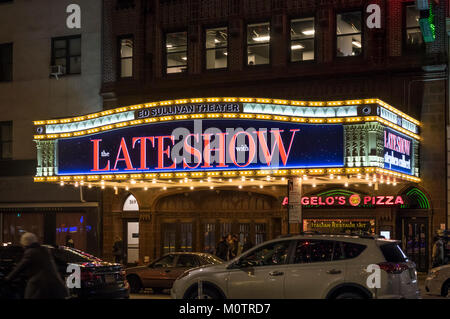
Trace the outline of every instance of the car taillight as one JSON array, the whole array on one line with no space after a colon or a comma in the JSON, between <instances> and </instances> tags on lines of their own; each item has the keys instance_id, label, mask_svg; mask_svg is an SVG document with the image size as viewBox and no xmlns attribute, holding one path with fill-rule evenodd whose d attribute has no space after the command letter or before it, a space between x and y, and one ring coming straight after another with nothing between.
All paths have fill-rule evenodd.
<instances>
[{"instance_id":1,"label":"car taillight","mask_svg":"<svg viewBox=\"0 0 450 319\"><path fill-rule=\"evenodd\" d=\"M100 277L99 275L95 275L92 271L88 270L82 270L81 273L81 281L84 282L94 282L100 279Z\"/></svg>"},{"instance_id":2,"label":"car taillight","mask_svg":"<svg viewBox=\"0 0 450 319\"><path fill-rule=\"evenodd\" d=\"M381 269L386 271L387 273L392 274L399 274L403 272L404 271L409 269L408 265L404 263L400 263L384 262L385 263L380 263L378 264L380 268Z\"/></svg>"}]
</instances>

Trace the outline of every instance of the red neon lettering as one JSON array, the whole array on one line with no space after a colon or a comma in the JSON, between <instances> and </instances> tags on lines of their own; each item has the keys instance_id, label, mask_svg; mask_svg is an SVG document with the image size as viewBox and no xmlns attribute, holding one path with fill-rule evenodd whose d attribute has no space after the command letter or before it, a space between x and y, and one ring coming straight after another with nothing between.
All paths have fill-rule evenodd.
<instances>
[{"instance_id":1,"label":"red neon lettering","mask_svg":"<svg viewBox=\"0 0 450 319\"><path fill-rule=\"evenodd\" d=\"M205 164L201 167L204 168L208 168L212 167L211 164L210 156L212 151L219 152L219 164L217 167L223 168L228 166L229 165L225 165L225 136L229 133L216 133L219 137L219 148L212 149L210 145L211 139L212 134L202 134L202 136L206 137L204 138L205 144L205 148L203 153L204 155L204 162Z\"/></svg>"},{"instance_id":2,"label":"red neon lettering","mask_svg":"<svg viewBox=\"0 0 450 319\"><path fill-rule=\"evenodd\" d=\"M301 204L304 205L309 205L310 203L310 201L308 197L303 197L301 200Z\"/></svg>"},{"instance_id":3,"label":"red neon lettering","mask_svg":"<svg viewBox=\"0 0 450 319\"><path fill-rule=\"evenodd\" d=\"M185 138L184 143L184 147L187 152L192 155L196 157L198 162L196 166L189 166L184 157L183 160L183 168L195 169L199 166L202 160L202 155L200 151L196 148L188 144L188 140L190 136L194 136L194 137L198 143L199 139L199 135L198 133L196 134L190 134Z\"/></svg>"},{"instance_id":4,"label":"red neon lettering","mask_svg":"<svg viewBox=\"0 0 450 319\"><path fill-rule=\"evenodd\" d=\"M256 152L256 145L254 140L251 134L245 131L241 131L241 132L236 133L233 137L230 143L229 149L229 153L234 165L241 167L245 167L249 165L253 160L255 156ZM237 162L235 154L236 152L235 146L237 137L240 134L244 134L248 136L249 142L249 157L247 161L244 165L239 165Z\"/></svg>"},{"instance_id":5,"label":"red neon lettering","mask_svg":"<svg viewBox=\"0 0 450 319\"><path fill-rule=\"evenodd\" d=\"M385 205L385 203L383 201L385 197L386 196L377 196L377 198L376 196L377 200L376 204L379 205Z\"/></svg>"},{"instance_id":6,"label":"red neon lettering","mask_svg":"<svg viewBox=\"0 0 450 319\"><path fill-rule=\"evenodd\" d=\"M332 197L327 197L325 200L327 205L331 205L330 206L334 204L334 198Z\"/></svg>"},{"instance_id":7,"label":"red neon lettering","mask_svg":"<svg viewBox=\"0 0 450 319\"><path fill-rule=\"evenodd\" d=\"M397 196L395 200L395 205L400 204L404 205L402 204L404 204L403 198L401 196Z\"/></svg>"},{"instance_id":8,"label":"red neon lettering","mask_svg":"<svg viewBox=\"0 0 450 319\"><path fill-rule=\"evenodd\" d=\"M271 133L274 133L276 139L273 145L271 153L269 153L267 141L264 135L267 131L257 131L259 142L262 148L263 154L268 167L270 166L274 153L275 148L278 144L279 152L280 150L280 155L284 165L285 166L290 153L291 148L295 134L300 129L292 129L289 131L293 133L291 139L289 146L288 152L286 153L284 145L280 133L285 132L282 130L271 130Z\"/></svg>"},{"instance_id":9,"label":"red neon lettering","mask_svg":"<svg viewBox=\"0 0 450 319\"><path fill-rule=\"evenodd\" d=\"M317 198L319 199L319 205L325 205L325 202L323 202L322 197Z\"/></svg>"},{"instance_id":10,"label":"red neon lettering","mask_svg":"<svg viewBox=\"0 0 450 319\"><path fill-rule=\"evenodd\" d=\"M385 204L387 205L391 205L395 204L393 202L394 196L386 196L386 200Z\"/></svg>"},{"instance_id":11,"label":"red neon lettering","mask_svg":"<svg viewBox=\"0 0 450 319\"><path fill-rule=\"evenodd\" d=\"M318 197L311 197L310 199L311 205L317 205L318 203Z\"/></svg>"},{"instance_id":12,"label":"red neon lettering","mask_svg":"<svg viewBox=\"0 0 450 319\"><path fill-rule=\"evenodd\" d=\"M288 197L284 197L282 204L283 206L288 205L289 202Z\"/></svg>"},{"instance_id":13,"label":"red neon lettering","mask_svg":"<svg viewBox=\"0 0 450 319\"><path fill-rule=\"evenodd\" d=\"M90 141L93 142L93 168L91 171L95 172L104 171L109 171L110 169L110 161L108 160L106 167L103 169L99 169L99 143L103 140L101 139L95 139Z\"/></svg>"},{"instance_id":14,"label":"red neon lettering","mask_svg":"<svg viewBox=\"0 0 450 319\"><path fill-rule=\"evenodd\" d=\"M140 147L141 145L140 152L140 170L147 170L148 168L146 165L146 143L147 139L151 141L154 148L154 137L134 137L132 140L132 147L135 148L135 145L137 141L140 141Z\"/></svg>"},{"instance_id":15,"label":"red neon lettering","mask_svg":"<svg viewBox=\"0 0 450 319\"><path fill-rule=\"evenodd\" d=\"M369 203L371 200L372 199L371 196L365 196L363 200L363 201L365 205Z\"/></svg>"},{"instance_id":16,"label":"red neon lettering","mask_svg":"<svg viewBox=\"0 0 450 319\"><path fill-rule=\"evenodd\" d=\"M175 143L174 136L157 136L156 138L158 141L158 165L155 169L176 169L176 165L175 161L171 166L165 167L164 164L164 155L166 155L170 160L170 146L168 146L165 150L164 147L164 139L169 138L172 142L172 146Z\"/></svg>"},{"instance_id":17,"label":"red neon lettering","mask_svg":"<svg viewBox=\"0 0 450 319\"><path fill-rule=\"evenodd\" d=\"M119 170L117 168L118 161L125 161L126 166L125 170L135 170L135 168L133 168L129 154L125 140L124 136L121 140L119 149L117 155L113 171ZM123 154L123 158L120 158L120 153L122 152Z\"/></svg>"},{"instance_id":18,"label":"red neon lettering","mask_svg":"<svg viewBox=\"0 0 450 319\"><path fill-rule=\"evenodd\" d=\"M346 203L346 198L343 196L339 196L338 199L338 204L341 205L345 205Z\"/></svg>"}]
</instances>

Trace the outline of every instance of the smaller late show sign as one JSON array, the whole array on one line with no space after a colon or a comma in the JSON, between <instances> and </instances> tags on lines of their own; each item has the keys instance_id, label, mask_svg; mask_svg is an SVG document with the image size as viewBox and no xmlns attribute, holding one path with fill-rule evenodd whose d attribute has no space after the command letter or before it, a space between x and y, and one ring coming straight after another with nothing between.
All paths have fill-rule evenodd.
<instances>
[{"instance_id":1,"label":"smaller late show sign","mask_svg":"<svg viewBox=\"0 0 450 319\"><path fill-rule=\"evenodd\" d=\"M179 115L194 114L217 113L243 113L243 105L240 103L207 103L205 104L183 104L175 105L161 106L138 110L135 111L135 117L138 119L165 116Z\"/></svg>"},{"instance_id":2,"label":"smaller late show sign","mask_svg":"<svg viewBox=\"0 0 450 319\"><path fill-rule=\"evenodd\" d=\"M303 207L333 207L331 206L338 207L367 207L390 206L404 205L404 200L402 196L381 195L375 196L354 194L350 196L303 196L301 199L301 203ZM290 204L288 198L286 197L283 202L283 205L286 205Z\"/></svg>"},{"instance_id":3,"label":"smaller late show sign","mask_svg":"<svg viewBox=\"0 0 450 319\"><path fill-rule=\"evenodd\" d=\"M412 173L412 140L401 134L395 131L386 128L384 131L384 168L403 173L410 174Z\"/></svg>"}]
</instances>

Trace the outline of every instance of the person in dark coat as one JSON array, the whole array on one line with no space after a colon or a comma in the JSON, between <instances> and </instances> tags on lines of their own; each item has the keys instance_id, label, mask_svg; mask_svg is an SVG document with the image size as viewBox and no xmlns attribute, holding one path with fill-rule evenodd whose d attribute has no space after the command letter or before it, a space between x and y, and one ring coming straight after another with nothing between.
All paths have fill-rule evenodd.
<instances>
[{"instance_id":1,"label":"person in dark coat","mask_svg":"<svg viewBox=\"0 0 450 319\"><path fill-rule=\"evenodd\" d=\"M223 260L228 260L228 255L229 247L226 240L226 238L225 236L221 238L221 239L217 245L216 250L216 256Z\"/></svg>"},{"instance_id":2,"label":"person in dark coat","mask_svg":"<svg viewBox=\"0 0 450 319\"><path fill-rule=\"evenodd\" d=\"M23 257L12 272L6 277L6 281L11 281L13 280L23 273L28 275L27 285L26 286L24 296L25 299L66 299L69 295L68 290L59 274L54 260L50 252L47 248L40 245L36 236L31 233L26 233L22 235L20 242L21 242L25 249Z\"/></svg>"},{"instance_id":3,"label":"person in dark coat","mask_svg":"<svg viewBox=\"0 0 450 319\"><path fill-rule=\"evenodd\" d=\"M121 263L122 262L123 254L123 243L122 239L118 236L117 237L116 235L115 240L113 247L113 254L115 258L115 262L117 263Z\"/></svg>"}]
</instances>

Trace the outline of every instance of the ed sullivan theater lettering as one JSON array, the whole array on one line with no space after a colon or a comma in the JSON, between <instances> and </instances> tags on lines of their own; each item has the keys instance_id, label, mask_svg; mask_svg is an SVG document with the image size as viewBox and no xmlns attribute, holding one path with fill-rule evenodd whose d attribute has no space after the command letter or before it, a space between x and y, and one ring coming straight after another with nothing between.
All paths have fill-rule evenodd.
<instances>
[{"instance_id":1,"label":"ed sullivan theater lettering","mask_svg":"<svg viewBox=\"0 0 450 319\"><path fill-rule=\"evenodd\" d=\"M150 124L81 137L58 140L58 174L97 174L129 172L151 172L180 170L237 169L289 168L306 167L343 167L343 125L316 125L261 121L229 120L204 120L202 121L185 121ZM193 122L200 122L201 128L195 127L198 123Z\"/></svg>"}]
</instances>

